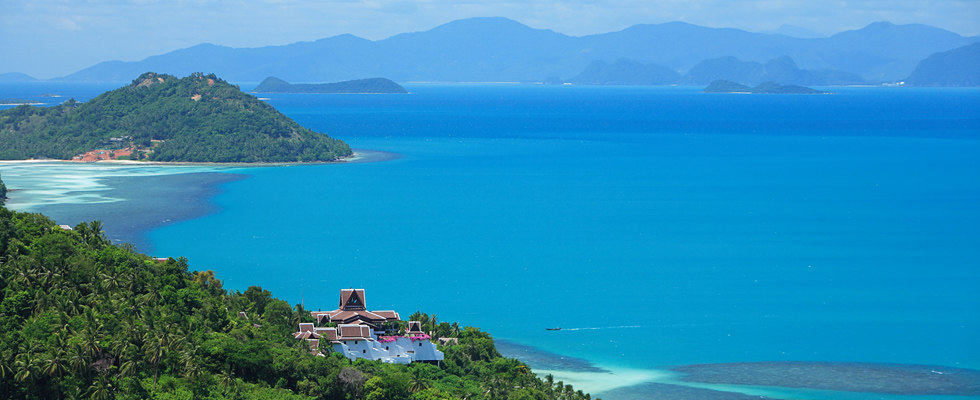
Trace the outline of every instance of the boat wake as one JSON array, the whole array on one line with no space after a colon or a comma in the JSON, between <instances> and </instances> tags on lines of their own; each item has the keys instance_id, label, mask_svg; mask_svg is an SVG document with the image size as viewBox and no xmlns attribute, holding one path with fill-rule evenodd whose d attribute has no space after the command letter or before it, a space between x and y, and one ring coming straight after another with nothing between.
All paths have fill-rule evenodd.
<instances>
[{"instance_id":1,"label":"boat wake","mask_svg":"<svg viewBox=\"0 0 980 400\"><path fill-rule=\"evenodd\" d=\"M637 328L642 327L638 325L623 325L621 326L617 326L595 327L590 327L568 328L561 328L560 331L571 331L594 330L614 329Z\"/></svg>"}]
</instances>

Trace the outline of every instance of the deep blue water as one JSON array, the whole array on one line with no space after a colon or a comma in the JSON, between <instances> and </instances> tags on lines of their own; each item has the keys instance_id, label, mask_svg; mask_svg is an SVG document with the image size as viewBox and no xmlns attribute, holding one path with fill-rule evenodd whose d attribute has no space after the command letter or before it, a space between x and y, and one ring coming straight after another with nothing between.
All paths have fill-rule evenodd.
<instances>
[{"instance_id":1,"label":"deep blue water","mask_svg":"<svg viewBox=\"0 0 980 400\"><path fill-rule=\"evenodd\" d=\"M402 158L383 162L234 170L246 178L225 183L213 201L213 214L155 229L147 237L157 255L188 256L194 269L213 269L233 290L259 284L279 297L317 309L333 309L340 288L366 287L369 309L396 309L404 315L420 310L487 330L500 339L582 359L617 372L601 381L682 364L780 360L907 363L978 368L980 364L980 142L980 89L832 88L835 94L810 96L701 94L696 88L579 87L432 85L409 87L410 95L267 95L271 104L303 125L347 141L354 147L398 153ZM805 398L856 398L842 393L782 392Z\"/></svg>"}]
</instances>

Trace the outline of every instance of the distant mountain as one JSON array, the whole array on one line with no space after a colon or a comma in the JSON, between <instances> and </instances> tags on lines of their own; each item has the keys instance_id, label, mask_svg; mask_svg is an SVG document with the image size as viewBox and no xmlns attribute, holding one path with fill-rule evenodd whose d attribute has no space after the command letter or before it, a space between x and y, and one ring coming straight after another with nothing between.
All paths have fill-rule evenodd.
<instances>
[{"instance_id":1,"label":"distant mountain","mask_svg":"<svg viewBox=\"0 0 980 400\"><path fill-rule=\"evenodd\" d=\"M26 74L15 72L5 73L0 74L0 83L7 83L30 82L37 81L37 79L33 77Z\"/></svg>"},{"instance_id":2,"label":"distant mountain","mask_svg":"<svg viewBox=\"0 0 980 400\"><path fill-rule=\"evenodd\" d=\"M734 82L725 80L717 80L708 85L703 91L707 93L741 93L764 94L825 94L825 92L802 86L796 85L783 85L773 82L764 82L754 87L751 87Z\"/></svg>"},{"instance_id":3,"label":"distant mountain","mask_svg":"<svg viewBox=\"0 0 980 400\"><path fill-rule=\"evenodd\" d=\"M824 35L802 27L785 24L774 30L763 32L761 33L779 34L797 38L802 38L807 39L824 37Z\"/></svg>"},{"instance_id":4,"label":"distant mountain","mask_svg":"<svg viewBox=\"0 0 980 400\"><path fill-rule=\"evenodd\" d=\"M891 82L898 81L907 77L900 71L912 71L919 61L931 54L963 46L975 42L976 38L969 38L935 27L918 24L896 25L886 22L875 22L861 29L843 32L824 39L814 39L814 46L807 49L807 53L794 52L786 53L806 68L826 68L842 70L858 74L870 82Z\"/></svg>"},{"instance_id":5,"label":"distant mountain","mask_svg":"<svg viewBox=\"0 0 980 400\"><path fill-rule=\"evenodd\" d=\"M574 78L594 61L614 63L623 57L645 65L655 64L679 71L687 71L704 60L725 57L760 63L782 56L792 57L801 69L846 71L870 82L897 81L906 77L919 61L931 54L970 44L976 40L937 28L921 25L895 25L883 22L824 38L803 39L779 34L754 33L730 28L711 28L676 22L652 25L638 25L616 32L574 37L542 29L534 29L506 18L472 18L448 23L426 31L401 34L382 40L372 41L349 35L341 35L310 42L255 48L234 48L204 44L133 62L110 61L92 66L63 78L72 81L124 81L142 71L153 70L182 75L201 70L215 71L230 80L240 82L257 82L269 75L296 82L327 82L382 76L401 82L424 81L500 81L539 82L548 77Z\"/></svg>"},{"instance_id":6,"label":"distant mountain","mask_svg":"<svg viewBox=\"0 0 980 400\"><path fill-rule=\"evenodd\" d=\"M258 93L305 93L348 94L389 94L408 93L404 87L386 78L372 78L320 84L292 84L275 77L268 77L251 91Z\"/></svg>"},{"instance_id":7,"label":"distant mountain","mask_svg":"<svg viewBox=\"0 0 980 400\"><path fill-rule=\"evenodd\" d=\"M622 58L611 64L600 61L595 61L579 74L568 80L572 83L591 85L664 85L677 83L681 75L669 68L654 64L644 64L628 59Z\"/></svg>"},{"instance_id":8,"label":"distant mountain","mask_svg":"<svg viewBox=\"0 0 980 400\"><path fill-rule=\"evenodd\" d=\"M833 85L856 84L864 83L860 76L855 74L837 70L805 70L798 67L793 59L788 56L781 56L763 63L740 60L734 57L724 57L706 60L699 63L689 70L686 76L686 83L695 84L705 84L718 80L728 80L750 85L755 85L767 81L774 81L784 84L807 85Z\"/></svg>"},{"instance_id":9,"label":"distant mountain","mask_svg":"<svg viewBox=\"0 0 980 400\"><path fill-rule=\"evenodd\" d=\"M907 85L918 86L980 86L980 42L947 51L934 54L920 62L913 72L905 81Z\"/></svg>"}]
</instances>

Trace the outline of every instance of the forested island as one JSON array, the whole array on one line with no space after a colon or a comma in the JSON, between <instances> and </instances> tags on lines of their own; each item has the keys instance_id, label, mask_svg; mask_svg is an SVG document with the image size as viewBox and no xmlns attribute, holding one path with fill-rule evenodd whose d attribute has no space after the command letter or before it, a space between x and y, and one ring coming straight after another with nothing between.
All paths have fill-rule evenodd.
<instances>
[{"instance_id":1,"label":"forested island","mask_svg":"<svg viewBox=\"0 0 980 400\"><path fill-rule=\"evenodd\" d=\"M796 85L782 85L771 81L762 83L754 87L751 87L727 80L716 80L707 86L703 91L707 93L742 93L765 94L826 94L827 92L820 91L807 87Z\"/></svg>"},{"instance_id":2,"label":"forested island","mask_svg":"<svg viewBox=\"0 0 980 400\"><path fill-rule=\"evenodd\" d=\"M96 149L125 150L129 159L172 162L295 162L334 161L352 154L350 147L343 142L305 128L264 102L211 74L196 73L184 78L149 72L141 75L129 85L102 94L84 103L71 99L60 105L49 107L20 106L0 112L0 159L68 159Z\"/></svg>"},{"instance_id":3,"label":"forested island","mask_svg":"<svg viewBox=\"0 0 980 400\"><path fill-rule=\"evenodd\" d=\"M439 347L446 356L440 366L422 363L399 365L361 359L353 362L336 352L323 357L312 355L306 342L292 338L298 322L313 322L311 314L300 305L293 307L256 285L242 292L225 290L212 271L189 271L186 258L158 260L136 252L131 246L109 244L98 221L78 224L73 230L63 229L41 214L14 212L0 206L0 321L0 399L50 398L133 399L450 399L587 399L591 396L551 378L539 379L525 363L500 356L490 335L470 326L460 329L421 312L411 316L437 337L457 337L458 344Z\"/></svg>"},{"instance_id":4,"label":"forested island","mask_svg":"<svg viewBox=\"0 0 980 400\"><path fill-rule=\"evenodd\" d=\"M268 77L251 91L258 93L310 93L333 94L398 94L409 93L406 89L395 82L385 78L371 78L319 84L292 84L276 77Z\"/></svg>"}]
</instances>

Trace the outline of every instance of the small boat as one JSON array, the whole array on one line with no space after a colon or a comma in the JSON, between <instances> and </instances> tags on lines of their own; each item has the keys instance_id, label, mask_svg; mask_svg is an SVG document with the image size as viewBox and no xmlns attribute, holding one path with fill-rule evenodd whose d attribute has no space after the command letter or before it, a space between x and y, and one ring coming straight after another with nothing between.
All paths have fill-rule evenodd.
<instances>
[{"instance_id":1,"label":"small boat","mask_svg":"<svg viewBox=\"0 0 980 400\"><path fill-rule=\"evenodd\" d=\"M557 331L563 329L560 327L556 327L554 328L546 328L546 330L551 331Z\"/></svg>"}]
</instances>

